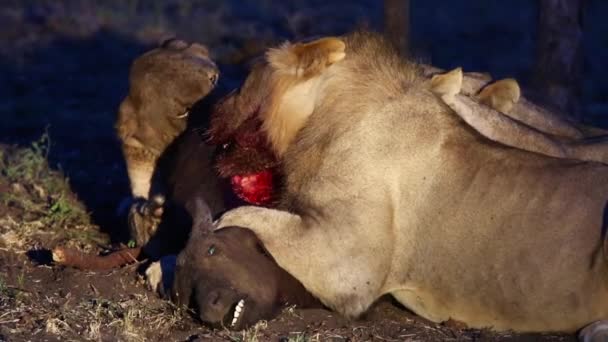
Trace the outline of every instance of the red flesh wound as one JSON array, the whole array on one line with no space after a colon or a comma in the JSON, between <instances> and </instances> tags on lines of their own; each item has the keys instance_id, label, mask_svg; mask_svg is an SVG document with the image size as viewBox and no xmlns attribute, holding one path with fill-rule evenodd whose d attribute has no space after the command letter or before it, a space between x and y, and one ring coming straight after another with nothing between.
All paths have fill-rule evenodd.
<instances>
[{"instance_id":1,"label":"red flesh wound","mask_svg":"<svg viewBox=\"0 0 608 342\"><path fill-rule=\"evenodd\" d=\"M231 179L232 190L239 198L253 205L268 205L272 202L273 184L273 175L272 171L267 169L256 173L232 176Z\"/></svg>"}]
</instances>

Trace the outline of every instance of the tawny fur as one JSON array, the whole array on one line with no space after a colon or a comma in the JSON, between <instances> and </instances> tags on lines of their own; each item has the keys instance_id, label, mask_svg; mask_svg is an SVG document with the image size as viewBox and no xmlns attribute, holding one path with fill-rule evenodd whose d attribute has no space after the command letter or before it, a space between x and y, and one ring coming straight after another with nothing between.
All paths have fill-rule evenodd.
<instances>
[{"instance_id":1,"label":"tawny fur","mask_svg":"<svg viewBox=\"0 0 608 342\"><path fill-rule=\"evenodd\" d=\"M217 67L209 58L207 48L196 43L192 44L179 40L169 40L160 47L152 50L137 58L132 64L129 79L129 93L120 105L115 127L118 136L121 140L128 170L133 197L147 198L150 193L152 178L159 157L174 140L186 128L188 113L194 103L205 96L214 88L218 75Z\"/></svg>"},{"instance_id":2,"label":"tawny fur","mask_svg":"<svg viewBox=\"0 0 608 342\"><path fill-rule=\"evenodd\" d=\"M492 142L466 123L432 92L420 66L400 59L388 44L373 33L358 32L341 38L345 44L345 58L322 71L312 111L283 153L285 179L284 194L278 209L242 207L226 212L218 222L218 227L237 226L252 228L278 263L328 306L347 316L358 316L383 294L391 294L406 307L432 321L458 320L471 327L521 331L574 331L593 321L608 318L608 270L603 249L604 239L602 228L608 192L608 167L600 164L553 158ZM250 89L253 93L237 92L228 103L239 103L239 97L254 98L257 89ZM266 63L248 78L273 73L272 66Z\"/></svg>"},{"instance_id":3,"label":"tawny fur","mask_svg":"<svg viewBox=\"0 0 608 342\"><path fill-rule=\"evenodd\" d=\"M270 98L260 110L263 127L277 155L281 156L284 152L312 112L321 80L319 76L328 68L345 57L345 45L341 40L334 38L324 38L310 43L284 44L279 49L271 49L267 52L266 57L273 70L270 80Z\"/></svg>"},{"instance_id":4,"label":"tawny fur","mask_svg":"<svg viewBox=\"0 0 608 342\"><path fill-rule=\"evenodd\" d=\"M588 127L584 127L579 124L574 124L566 120L559 115L532 103L522 96L514 105L514 109L505 114L511 118L534 128L544 133L554 135L561 138L578 140L588 136L594 136L608 133L600 129ZM492 79L488 74L475 72L467 72L463 74L461 94L471 97L476 98L485 87L491 84ZM445 73L445 71L429 65L421 65L425 76L431 78L436 75Z\"/></svg>"},{"instance_id":5,"label":"tawny fur","mask_svg":"<svg viewBox=\"0 0 608 342\"><path fill-rule=\"evenodd\" d=\"M507 78L495 82L483 88L477 97L480 103L487 105L503 113L509 113L515 104L518 102L521 95L521 91L518 82L511 78Z\"/></svg>"}]
</instances>

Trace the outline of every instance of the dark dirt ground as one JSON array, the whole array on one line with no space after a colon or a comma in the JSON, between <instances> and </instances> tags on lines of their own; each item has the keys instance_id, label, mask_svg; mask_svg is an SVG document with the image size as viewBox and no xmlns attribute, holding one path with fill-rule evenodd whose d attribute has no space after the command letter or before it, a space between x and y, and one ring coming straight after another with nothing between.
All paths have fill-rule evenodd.
<instances>
[{"instance_id":1,"label":"dark dirt ground","mask_svg":"<svg viewBox=\"0 0 608 342\"><path fill-rule=\"evenodd\" d=\"M51 265L48 249L62 244L93 252L104 251L125 242L125 220L116 215L117 206L128 194L128 181L113 127L116 109L127 89L128 66L134 57L153 46L160 37L173 34L207 44L221 67L223 82L235 87L245 74L239 64L271 42L317 34L339 34L360 25L381 28L381 1L306 1L132 0L99 2L91 0L8 0L0 2L0 155L0 341L86 340L165 341L219 340L224 341L324 341L328 340L377 341L573 341L573 336L527 336L492 333L429 323L394 305L389 299L382 300L360 321L348 321L323 310L287 309L277 318L241 332L207 329L183 312L146 289L135 265L110 272L83 272ZM465 69L489 71L496 77L514 76L525 82L530 76L534 52L535 8L528 0L517 0L491 5L484 0L460 2L433 0L413 3L412 38L415 54L421 60L446 68L463 65ZM608 122L608 42L608 24L599 13L608 10L607 2L590 0L586 36L586 80L583 97L586 121L601 124Z\"/></svg>"}]
</instances>

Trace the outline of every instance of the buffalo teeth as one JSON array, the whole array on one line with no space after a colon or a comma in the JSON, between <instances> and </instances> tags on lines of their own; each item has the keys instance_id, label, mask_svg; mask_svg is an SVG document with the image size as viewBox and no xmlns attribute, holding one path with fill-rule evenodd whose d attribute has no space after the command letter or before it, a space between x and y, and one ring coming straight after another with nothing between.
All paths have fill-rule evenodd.
<instances>
[{"instance_id":1,"label":"buffalo teeth","mask_svg":"<svg viewBox=\"0 0 608 342\"><path fill-rule=\"evenodd\" d=\"M241 299L238 303L234 310L233 319L231 323L231 326L234 326L238 320L239 317L244 308L244 305L245 303L243 299Z\"/></svg>"}]
</instances>

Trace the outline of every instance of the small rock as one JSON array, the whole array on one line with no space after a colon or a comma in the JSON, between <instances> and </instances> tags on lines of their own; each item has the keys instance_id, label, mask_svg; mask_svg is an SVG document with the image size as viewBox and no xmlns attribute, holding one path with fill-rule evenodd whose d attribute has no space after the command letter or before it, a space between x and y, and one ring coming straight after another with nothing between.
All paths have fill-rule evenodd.
<instances>
[{"instance_id":1,"label":"small rock","mask_svg":"<svg viewBox=\"0 0 608 342\"><path fill-rule=\"evenodd\" d=\"M16 194L23 194L26 192L25 188L22 184L18 183L12 183L11 186L11 190Z\"/></svg>"},{"instance_id":2,"label":"small rock","mask_svg":"<svg viewBox=\"0 0 608 342\"><path fill-rule=\"evenodd\" d=\"M35 184L34 183L33 188L37 196L42 199L46 198L47 195L45 189L40 186L41 185Z\"/></svg>"}]
</instances>

